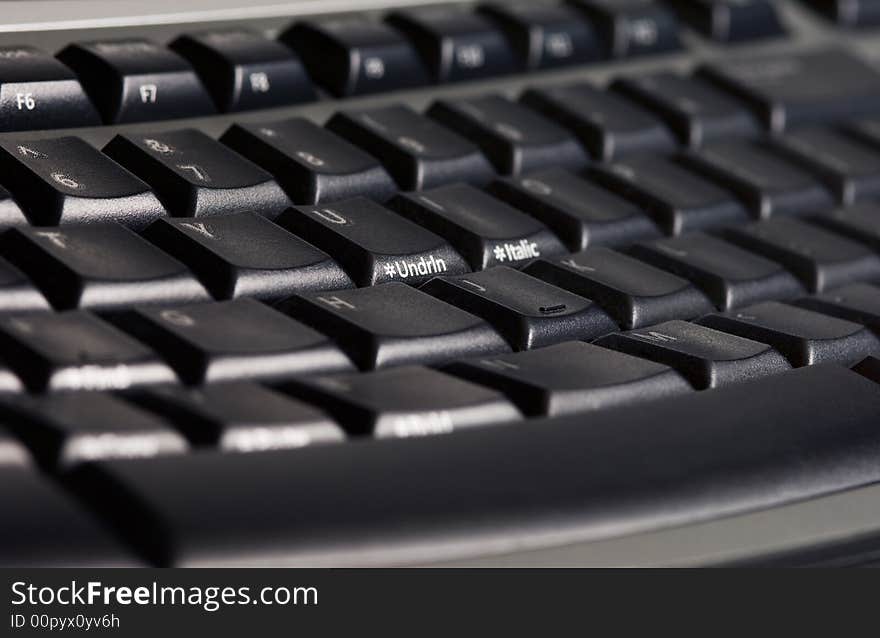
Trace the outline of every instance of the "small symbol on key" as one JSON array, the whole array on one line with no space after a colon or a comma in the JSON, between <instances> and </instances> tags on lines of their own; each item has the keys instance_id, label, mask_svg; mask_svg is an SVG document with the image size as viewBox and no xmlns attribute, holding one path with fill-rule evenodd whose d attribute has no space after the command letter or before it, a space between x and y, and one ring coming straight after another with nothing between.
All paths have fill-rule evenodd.
<instances>
[{"instance_id":1,"label":"small symbol on key","mask_svg":"<svg viewBox=\"0 0 880 638\"><path fill-rule=\"evenodd\" d=\"M205 182L210 182L211 178L205 170L205 169L197 165L187 164L189 165L177 165L177 168L181 170L191 171L196 178L200 181Z\"/></svg>"},{"instance_id":2,"label":"small symbol on key","mask_svg":"<svg viewBox=\"0 0 880 638\"><path fill-rule=\"evenodd\" d=\"M390 278L394 278L395 276L395 271L396 273L395 267L393 264L389 263L384 266L384 272L386 276Z\"/></svg>"},{"instance_id":3,"label":"small symbol on key","mask_svg":"<svg viewBox=\"0 0 880 638\"><path fill-rule=\"evenodd\" d=\"M507 258L507 254L504 247L502 245L498 245L494 248L493 252L495 259L499 262L504 262Z\"/></svg>"}]
</instances>

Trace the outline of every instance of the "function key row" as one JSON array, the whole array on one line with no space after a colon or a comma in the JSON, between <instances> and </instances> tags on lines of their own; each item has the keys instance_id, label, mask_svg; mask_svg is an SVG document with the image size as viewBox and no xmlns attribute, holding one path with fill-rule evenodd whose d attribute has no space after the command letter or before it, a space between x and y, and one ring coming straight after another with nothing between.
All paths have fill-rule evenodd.
<instances>
[{"instance_id":1,"label":"function key row","mask_svg":"<svg viewBox=\"0 0 880 638\"><path fill-rule=\"evenodd\" d=\"M146 39L118 39L72 43L53 56L29 46L0 48L0 131L28 130L116 124L208 115L297 104L318 99L320 90L337 97L394 91L426 85L499 76L509 73L586 63L604 59L661 53L681 49L679 17L717 41L734 41L783 33L771 2L765 0L700 2L697 9L644 0L620 3L601 0L574 0L565 4L491 3L472 10L451 6L393 11L381 21L355 17L304 20L283 31L277 41L243 28L181 35L166 46ZM727 24L726 33L703 27L707 24Z\"/></svg>"}]
</instances>

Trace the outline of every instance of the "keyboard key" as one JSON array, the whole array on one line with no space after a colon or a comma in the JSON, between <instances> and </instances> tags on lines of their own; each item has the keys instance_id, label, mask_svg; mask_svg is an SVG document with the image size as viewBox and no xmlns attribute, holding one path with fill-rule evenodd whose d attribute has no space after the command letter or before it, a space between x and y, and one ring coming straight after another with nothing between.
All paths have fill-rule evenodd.
<instances>
[{"instance_id":1,"label":"keyboard key","mask_svg":"<svg viewBox=\"0 0 880 638\"><path fill-rule=\"evenodd\" d=\"M402 281L415 286L439 274L456 274L468 272L468 267L463 258L443 239L427 229L402 218L383 207L367 199L357 198L323 207L300 207L291 209L278 218L278 223L301 237L308 237L318 248L335 257L357 285L366 286L392 281Z\"/></svg>"},{"instance_id":2,"label":"keyboard key","mask_svg":"<svg viewBox=\"0 0 880 638\"><path fill-rule=\"evenodd\" d=\"M880 4L875 0L806 0L806 4L841 26L850 27L870 27L880 24Z\"/></svg>"},{"instance_id":3,"label":"keyboard key","mask_svg":"<svg viewBox=\"0 0 880 638\"><path fill-rule=\"evenodd\" d=\"M830 214L814 218L810 221L824 226L839 234L844 235L850 239L870 246L876 250L880 250L880 206L873 202L864 202L845 208L837 209Z\"/></svg>"},{"instance_id":4,"label":"keyboard key","mask_svg":"<svg viewBox=\"0 0 880 638\"><path fill-rule=\"evenodd\" d=\"M566 170L552 168L522 177L505 179L494 182L489 189L491 194L529 214L548 226L573 252L597 245L613 246L629 244L639 240L659 236L660 232L648 216L630 202Z\"/></svg>"},{"instance_id":5,"label":"keyboard key","mask_svg":"<svg viewBox=\"0 0 880 638\"><path fill-rule=\"evenodd\" d=\"M609 161L634 152L668 152L675 149L675 141L671 133L661 121L646 110L616 94L599 90L586 84L527 90L521 98L523 103L571 130L598 161Z\"/></svg>"},{"instance_id":6,"label":"keyboard key","mask_svg":"<svg viewBox=\"0 0 880 638\"><path fill-rule=\"evenodd\" d=\"M701 70L701 74L748 102L761 118L764 125L773 132L779 133L801 125L825 123L869 114L880 110L880 74L856 57L843 51L831 49L798 54L754 57L713 63Z\"/></svg>"},{"instance_id":7,"label":"keyboard key","mask_svg":"<svg viewBox=\"0 0 880 638\"><path fill-rule=\"evenodd\" d=\"M730 43L738 43L752 41L758 39L784 35L785 30L777 11L777 3L772 0L674 0L672 3L683 20L703 35L719 42Z\"/></svg>"},{"instance_id":8,"label":"keyboard key","mask_svg":"<svg viewBox=\"0 0 880 638\"><path fill-rule=\"evenodd\" d=\"M599 29L611 57L617 58L648 54L655 54L677 50L681 47L678 22L674 14L660 3L649 0L571 0L574 5L585 12Z\"/></svg>"},{"instance_id":9,"label":"keyboard key","mask_svg":"<svg viewBox=\"0 0 880 638\"><path fill-rule=\"evenodd\" d=\"M399 283L389 283L380 286L327 293L307 293L290 299L282 306L286 313L331 335L361 369L366 370L412 364L432 365L470 356L486 356L511 351L502 338L483 320L409 286Z\"/></svg>"},{"instance_id":10,"label":"keyboard key","mask_svg":"<svg viewBox=\"0 0 880 638\"><path fill-rule=\"evenodd\" d=\"M362 111L337 113L328 122L327 127L381 160L403 190L423 190L459 180L483 186L493 178L494 172L490 164L473 143L422 115L405 106L394 105Z\"/></svg>"},{"instance_id":11,"label":"keyboard key","mask_svg":"<svg viewBox=\"0 0 880 638\"><path fill-rule=\"evenodd\" d=\"M176 307L140 308L119 319L119 325L161 354L188 385L250 379L275 380L297 375L351 370L351 362L324 336L251 298L231 301Z\"/></svg>"},{"instance_id":12,"label":"keyboard key","mask_svg":"<svg viewBox=\"0 0 880 638\"><path fill-rule=\"evenodd\" d=\"M625 95L661 116L669 127L675 132L682 144L696 148L709 141L725 137L750 137L758 133L757 122L744 105L708 83L671 72L660 72L648 75L630 76L616 80L611 86L614 90Z\"/></svg>"},{"instance_id":13,"label":"keyboard key","mask_svg":"<svg viewBox=\"0 0 880 638\"><path fill-rule=\"evenodd\" d=\"M561 289L509 267L499 266L482 272L454 277L437 277L422 286L421 290L484 319L495 327L515 350L534 349L569 340L592 339L614 331L618 328L599 306L589 300Z\"/></svg>"},{"instance_id":14,"label":"keyboard key","mask_svg":"<svg viewBox=\"0 0 880 638\"><path fill-rule=\"evenodd\" d=\"M165 214L165 210L146 184L80 138L74 137L12 142L8 140L0 142L0 166L7 184L33 224L43 226L104 221L117 221L132 228L139 229Z\"/></svg>"},{"instance_id":15,"label":"keyboard key","mask_svg":"<svg viewBox=\"0 0 880 638\"><path fill-rule=\"evenodd\" d=\"M602 54L600 41L591 23L582 19L574 10L564 6L534 3L528 0L524 2L503 3L496 2L479 7L479 12L491 19L502 29L520 61L520 66L529 70L555 68L599 60Z\"/></svg>"},{"instance_id":16,"label":"keyboard key","mask_svg":"<svg viewBox=\"0 0 880 638\"><path fill-rule=\"evenodd\" d=\"M99 125L101 120L72 71L44 52L30 46L0 46L0 131L49 129Z\"/></svg>"},{"instance_id":17,"label":"keyboard key","mask_svg":"<svg viewBox=\"0 0 880 638\"><path fill-rule=\"evenodd\" d=\"M564 257L538 260L526 268L527 273L549 283L596 302L620 325L626 329L639 328L671 319L690 319L711 311L712 307L707 298L687 281L636 259L607 248L598 247Z\"/></svg>"},{"instance_id":18,"label":"keyboard key","mask_svg":"<svg viewBox=\"0 0 880 638\"><path fill-rule=\"evenodd\" d=\"M0 344L6 361L32 392L67 390L124 390L135 386L175 382L176 378L173 372L142 344L86 311L70 311L61 313L46 313L0 317Z\"/></svg>"},{"instance_id":19,"label":"keyboard key","mask_svg":"<svg viewBox=\"0 0 880 638\"><path fill-rule=\"evenodd\" d=\"M880 354L880 340L867 329L861 325L809 310L775 302L766 302L741 309L737 313L708 315L700 320L701 324L732 334L769 344L781 353L796 367L829 362L851 365L869 355Z\"/></svg>"},{"instance_id":20,"label":"keyboard key","mask_svg":"<svg viewBox=\"0 0 880 638\"><path fill-rule=\"evenodd\" d=\"M275 217L290 206L291 202L269 174L251 162L195 128L156 133L116 135L105 148L104 152L150 185L173 215L184 217L200 217L249 211Z\"/></svg>"},{"instance_id":21,"label":"keyboard key","mask_svg":"<svg viewBox=\"0 0 880 638\"><path fill-rule=\"evenodd\" d=\"M96 463L75 473L74 482L108 520L121 528L143 553L158 565L277 564L297 565L338 564L341 550L350 566L375 564L379 551L416 556L438 538L465 548L460 555L470 555L475 537L481 544L510 542L511 530L527 525L528 535L559 533L561 520L575 522L585 537L624 525L632 533L773 507L876 482L880 476L876 460L880 398L876 384L840 367L823 365L709 391L606 411L549 420L525 427L480 428L466 435L401 441L379 441L360 446L357 455L344 445L250 455L206 454ZM773 424L769 427L744 428L744 424Z\"/></svg>"},{"instance_id":22,"label":"keyboard key","mask_svg":"<svg viewBox=\"0 0 880 638\"><path fill-rule=\"evenodd\" d=\"M386 19L389 24L403 33L413 42L434 81L444 83L498 76L518 70L521 66L500 29L484 17L475 13L447 6L435 8L397 10Z\"/></svg>"},{"instance_id":23,"label":"keyboard key","mask_svg":"<svg viewBox=\"0 0 880 638\"><path fill-rule=\"evenodd\" d=\"M793 219L776 219L739 228L727 229L725 238L741 246L782 264L803 282L810 292L820 292L854 282L880 280L880 257L862 245L805 222Z\"/></svg>"},{"instance_id":24,"label":"keyboard key","mask_svg":"<svg viewBox=\"0 0 880 638\"><path fill-rule=\"evenodd\" d=\"M447 239L476 271L498 265L521 266L540 256L564 254L565 249L558 239L540 222L473 187L463 184L454 184L421 193L400 194L390 203L391 207L405 217Z\"/></svg>"},{"instance_id":25,"label":"keyboard key","mask_svg":"<svg viewBox=\"0 0 880 638\"><path fill-rule=\"evenodd\" d=\"M853 371L877 383L880 383L880 358L874 357L868 357L854 367L853 366Z\"/></svg>"},{"instance_id":26,"label":"keyboard key","mask_svg":"<svg viewBox=\"0 0 880 638\"><path fill-rule=\"evenodd\" d=\"M689 231L723 227L747 222L751 219L746 209L728 192L673 160L655 156L644 156L620 161L593 171L592 176L604 185L642 207L667 234L676 235Z\"/></svg>"},{"instance_id":27,"label":"keyboard key","mask_svg":"<svg viewBox=\"0 0 880 638\"><path fill-rule=\"evenodd\" d=\"M76 464L103 459L127 459L166 454L185 453L189 447L185 439L166 422L108 393L92 392L65 392L38 398L21 397L7 404L4 409L11 414L10 425L29 446L41 464L51 471L66 471Z\"/></svg>"},{"instance_id":28,"label":"keyboard key","mask_svg":"<svg viewBox=\"0 0 880 638\"><path fill-rule=\"evenodd\" d=\"M788 362L772 347L751 339L737 336L685 321L671 321L636 331L610 335L598 341L598 345L615 349L635 356L644 357L675 368L698 390L718 387L784 372L790 368Z\"/></svg>"},{"instance_id":29,"label":"keyboard key","mask_svg":"<svg viewBox=\"0 0 880 638\"><path fill-rule=\"evenodd\" d=\"M16 438L4 427L0 427L0 472L11 467L25 467L31 464L31 455L21 442Z\"/></svg>"},{"instance_id":30,"label":"keyboard key","mask_svg":"<svg viewBox=\"0 0 880 638\"><path fill-rule=\"evenodd\" d=\"M330 412L352 435L370 435L377 438L409 438L444 434L476 427L504 424L520 420L521 416L517 409L498 392L431 369L416 365L362 374L354 374L305 380L287 389Z\"/></svg>"},{"instance_id":31,"label":"keyboard key","mask_svg":"<svg viewBox=\"0 0 880 638\"><path fill-rule=\"evenodd\" d=\"M20 270L4 258L0 256L0 313L21 313L33 311L47 310L50 306L46 299Z\"/></svg>"},{"instance_id":32,"label":"keyboard key","mask_svg":"<svg viewBox=\"0 0 880 638\"><path fill-rule=\"evenodd\" d=\"M4 235L0 241L0 251L30 276L55 307L61 309L86 308L98 311L118 311L134 304L180 303L203 301L209 298L205 290L185 266L122 225L110 223L50 228L16 229Z\"/></svg>"},{"instance_id":33,"label":"keyboard key","mask_svg":"<svg viewBox=\"0 0 880 638\"><path fill-rule=\"evenodd\" d=\"M647 360L579 341L572 341L535 350L490 358L468 360L449 365L444 371L502 392L529 417L556 416L597 411L687 393L692 388L679 374L666 366Z\"/></svg>"},{"instance_id":34,"label":"keyboard key","mask_svg":"<svg viewBox=\"0 0 880 638\"><path fill-rule=\"evenodd\" d=\"M825 212L834 207L834 201L830 192L811 174L788 161L770 148L756 143L732 141L714 143L695 153L688 154L682 159L689 167L732 191L746 203L754 215L763 219L771 216L788 215L805 215Z\"/></svg>"},{"instance_id":35,"label":"keyboard key","mask_svg":"<svg viewBox=\"0 0 880 638\"><path fill-rule=\"evenodd\" d=\"M130 397L138 404L157 413L180 429L194 445L218 447L225 452L258 452L281 449L301 448L305 446L338 442L344 439L342 429L321 412L302 402L254 383L242 381L209 385L199 388L184 388L177 386L167 386L146 390Z\"/></svg>"},{"instance_id":36,"label":"keyboard key","mask_svg":"<svg viewBox=\"0 0 880 638\"><path fill-rule=\"evenodd\" d=\"M436 102L428 111L428 115L442 124L477 144L499 173L507 175L516 175L548 167L579 169L587 164L587 155L577 141L564 129L527 108L498 95L488 96L465 100Z\"/></svg>"},{"instance_id":37,"label":"keyboard key","mask_svg":"<svg viewBox=\"0 0 880 638\"><path fill-rule=\"evenodd\" d=\"M207 220L180 218L158 220L143 233L146 238L187 265L216 299L251 297L266 300L278 300L304 290L330 290L349 287L353 285L340 266L322 251L261 216L249 212L215 217Z\"/></svg>"},{"instance_id":38,"label":"keyboard key","mask_svg":"<svg viewBox=\"0 0 880 638\"><path fill-rule=\"evenodd\" d=\"M142 562L114 534L109 533L87 509L73 499L71 495L32 468L7 467L0 469L0 509L13 515L5 515L0 533L0 563L5 567L31 567L35 565L60 567L137 566Z\"/></svg>"},{"instance_id":39,"label":"keyboard key","mask_svg":"<svg viewBox=\"0 0 880 638\"><path fill-rule=\"evenodd\" d=\"M203 32L180 36L169 45L170 49L188 60L196 70L218 109L224 112L231 112L290 105L316 100L316 93L301 61L285 45L243 28L231 30Z\"/></svg>"},{"instance_id":40,"label":"keyboard key","mask_svg":"<svg viewBox=\"0 0 880 638\"><path fill-rule=\"evenodd\" d=\"M131 39L99 41L70 44L56 56L77 74L83 86L100 112L105 123L126 123L208 115L215 112L214 105L195 72L186 60L169 49L147 40Z\"/></svg>"},{"instance_id":41,"label":"keyboard key","mask_svg":"<svg viewBox=\"0 0 880 638\"><path fill-rule=\"evenodd\" d=\"M638 258L691 281L707 295L718 309L726 311L763 301L792 299L803 294L805 290L795 277L777 263L732 244L702 233L692 233L680 237L641 243L632 248L631 253Z\"/></svg>"},{"instance_id":42,"label":"keyboard key","mask_svg":"<svg viewBox=\"0 0 880 638\"><path fill-rule=\"evenodd\" d=\"M798 306L821 313L864 325L880 335L880 287L864 284L852 284L821 295L803 298L795 302Z\"/></svg>"},{"instance_id":43,"label":"keyboard key","mask_svg":"<svg viewBox=\"0 0 880 638\"><path fill-rule=\"evenodd\" d=\"M778 140L778 147L791 159L818 176L835 195L838 201L846 205L880 196L880 152L875 152L869 147L841 133L827 129L808 128L797 130Z\"/></svg>"},{"instance_id":44,"label":"keyboard key","mask_svg":"<svg viewBox=\"0 0 880 638\"><path fill-rule=\"evenodd\" d=\"M397 189L393 179L377 160L343 139L305 119L295 118L263 125L235 124L222 136L221 141L271 173L295 203L303 205L335 201L361 196L383 201L389 198Z\"/></svg>"},{"instance_id":45,"label":"keyboard key","mask_svg":"<svg viewBox=\"0 0 880 638\"><path fill-rule=\"evenodd\" d=\"M429 84L427 72L412 45L400 34L386 25L357 17L352 19L336 18L331 20L299 22L282 34L281 40L296 50L316 82L337 97L386 92Z\"/></svg>"}]
</instances>

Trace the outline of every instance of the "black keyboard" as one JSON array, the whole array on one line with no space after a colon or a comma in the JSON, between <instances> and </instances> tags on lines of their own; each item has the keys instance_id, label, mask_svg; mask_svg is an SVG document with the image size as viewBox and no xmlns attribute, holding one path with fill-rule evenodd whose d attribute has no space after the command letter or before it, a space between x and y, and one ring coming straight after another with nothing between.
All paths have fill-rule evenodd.
<instances>
[{"instance_id":1,"label":"black keyboard","mask_svg":"<svg viewBox=\"0 0 880 638\"><path fill-rule=\"evenodd\" d=\"M416 4L309 15L294 1L285 16L223 13L214 18L146 19L84 29L95 7L82 1L79 20L38 31L0 27L0 565L119 565L707 564L851 558L851 540L878 536L880 521L854 514L880 505L880 118L880 1L580 0L527 2Z\"/></svg>"}]
</instances>

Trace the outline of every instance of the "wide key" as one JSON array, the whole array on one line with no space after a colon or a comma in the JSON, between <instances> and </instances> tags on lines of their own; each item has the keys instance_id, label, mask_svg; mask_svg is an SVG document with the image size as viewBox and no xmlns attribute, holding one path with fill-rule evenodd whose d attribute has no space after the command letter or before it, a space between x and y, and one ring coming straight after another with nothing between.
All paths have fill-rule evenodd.
<instances>
[{"instance_id":1,"label":"wide key","mask_svg":"<svg viewBox=\"0 0 880 638\"><path fill-rule=\"evenodd\" d=\"M289 391L320 406L334 416L353 435L370 435L377 438L407 438L445 434L477 427L507 424L521 419L520 413L501 393L431 369L416 365L362 374L343 375L304 380L285 386Z\"/></svg>"},{"instance_id":2,"label":"wide key","mask_svg":"<svg viewBox=\"0 0 880 638\"><path fill-rule=\"evenodd\" d=\"M105 153L152 186L168 210L174 215L184 217L200 217L250 211L274 218L290 206L291 202L270 174L214 139L194 128L156 133L122 134L114 137L104 149Z\"/></svg>"},{"instance_id":3,"label":"wide key","mask_svg":"<svg viewBox=\"0 0 880 638\"><path fill-rule=\"evenodd\" d=\"M469 185L454 184L421 193L400 194L389 203L392 208L413 222L430 230L447 239L467 261L473 270L481 270L496 265L521 266L540 256L562 254L566 251L560 241L539 221Z\"/></svg>"},{"instance_id":4,"label":"wide key","mask_svg":"<svg viewBox=\"0 0 880 638\"><path fill-rule=\"evenodd\" d=\"M436 364L471 356L487 356L510 351L510 347L484 320L432 297L411 286L395 282L372 287L326 293L307 293L292 298L281 306L285 312L331 336L363 370L413 364Z\"/></svg>"},{"instance_id":5,"label":"wide key","mask_svg":"<svg viewBox=\"0 0 880 638\"><path fill-rule=\"evenodd\" d=\"M830 362L851 365L867 356L880 354L880 341L868 328L855 323L809 310L776 302L766 302L744 308L734 313L708 315L700 320L701 324L748 339L754 339L770 345L780 352L796 367Z\"/></svg>"},{"instance_id":6,"label":"wide key","mask_svg":"<svg viewBox=\"0 0 880 638\"><path fill-rule=\"evenodd\" d=\"M737 336L685 321L671 321L631 332L610 335L598 341L598 345L616 349L634 356L644 357L675 368L698 389L715 388L787 371L791 367L784 357L770 346L751 339Z\"/></svg>"},{"instance_id":7,"label":"wide key","mask_svg":"<svg viewBox=\"0 0 880 638\"><path fill-rule=\"evenodd\" d=\"M421 290L484 319L495 327L507 340L516 351L538 348L569 340L593 339L616 330L617 326L597 304L512 268L499 266L481 272L455 277L437 277L422 286Z\"/></svg>"},{"instance_id":8,"label":"wide key","mask_svg":"<svg viewBox=\"0 0 880 638\"><path fill-rule=\"evenodd\" d=\"M352 282L339 265L321 250L261 216L250 212L215 217L207 220L190 218L168 218L157 221L144 231L144 236L152 242L187 265L216 299L251 297L266 300L278 300L304 290L330 290L353 286Z\"/></svg>"},{"instance_id":9,"label":"wide key","mask_svg":"<svg viewBox=\"0 0 880 638\"><path fill-rule=\"evenodd\" d=\"M609 248L597 247L567 256L535 261L526 268L527 273L554 285L597 302L618 324L627 329L638 328L671 319L691 319L711 311L712 307L708 299L688 281Z\"/></svg>"},{"instance_id":10,"label":"wide key","mask_svg":"<svg viewBox=\"0 0 880 638\"><path fill-rule=\"evenodd\" d=\"M146 184L83 140L74 136L24 141L0 141L0 164L7 184L33 224L41 226L52 226L70 223L88 223L100 221L117 221L135 229L143 228L154 220L166 214L165 209Z\"/></svg>"}]
</instances>

